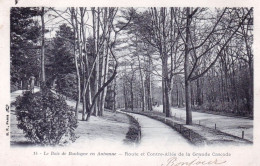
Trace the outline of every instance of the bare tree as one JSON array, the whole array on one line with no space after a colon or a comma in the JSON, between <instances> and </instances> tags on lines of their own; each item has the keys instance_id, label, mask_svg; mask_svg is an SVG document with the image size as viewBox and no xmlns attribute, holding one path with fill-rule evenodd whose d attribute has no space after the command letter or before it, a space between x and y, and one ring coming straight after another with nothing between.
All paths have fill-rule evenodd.
<instances>
[{"instance_id":1,"label":"bare tree","mask_svg":"<svg viewBox=\"0 0 260 166\"><path fill-rule=\"evenodd\" d=\"M248 11L248 12L239 22L235 24L233 18L231 10L231 19L226 22L227 25L231 24L235 26L232 28L226 27L223 29L218 29L222 20L228 9L227 8L223 9L222 13L217 17L215 22L211 25L212 29L208 32L203 34L205 35L198 41L195 34L191 35L192 31L194 33L197 31L193 28L191 29L192 21L195 17L195 15L200 13L204 11L204 9L198 8L194 9L190 8L185 8L182 10L186 11L186 25L185 32L186 36L181 35L182 39L185 44L185 62L184 66L185 74L185 83L186 119L186 124L192 124L191 105L190 100L191 98L190 93L190 82L199 78L209 71L212 66L217 62L217 60L222 53L225 48L239 29L240 29L247 17L251 13L252 9ZM211 56L212 61L208 63L206 67L201 71L196 74L195 71L202 63L203 59L207 61L207 56L213 53L216 55L213 59ZM182 34L182 29L179 27L182 25L178 25L179 32ZM192 59L192 64L190 63L190 59ZM194 39L196 39L197 43L194 42ZM223 33L219 33L220 30ZM194 24L193 27L196 27ZM200 41L200 43L197 42ZM176 15L175 18L176 20ZM202 34L204 33L199 33Z\"/></svg>"}]
</instances>

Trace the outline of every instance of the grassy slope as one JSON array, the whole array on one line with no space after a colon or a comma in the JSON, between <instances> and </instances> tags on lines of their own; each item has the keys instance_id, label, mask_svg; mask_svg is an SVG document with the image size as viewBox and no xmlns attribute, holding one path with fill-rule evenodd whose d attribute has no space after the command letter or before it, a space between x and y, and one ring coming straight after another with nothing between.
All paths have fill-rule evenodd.
<instances>
[{"instance_id":1,"label":"grassy slope","mask_svg":"<svg viewBox=\"0 0 260 166\"><path fill-rule=\"evenodd\" d=\"M114 143L123 144L125 137L126 139L126 134L129 130L132 123L127 115L121 113L108 111L104 111L104 117L96 117L92 116L88 122L79 120L78 126L76 130L76 135L80 137L72 144L84 146L82 144L89 142L98 142L98 141L110 143ZM23 131L17 128L17 122L15 112L15 108L14 106L10 109L12 110L11 115L11 145L16 146L16 145L20 146L23 145L27 146L32 144L24 136ZM22 91L16 91L11 93L12 103L16 97L22 94ZM69 99L66 101L69 106L75 107L76 104L74 100ZM79 118L81 118L81 114L79 114Z\"/></svg>"}]
</instances>

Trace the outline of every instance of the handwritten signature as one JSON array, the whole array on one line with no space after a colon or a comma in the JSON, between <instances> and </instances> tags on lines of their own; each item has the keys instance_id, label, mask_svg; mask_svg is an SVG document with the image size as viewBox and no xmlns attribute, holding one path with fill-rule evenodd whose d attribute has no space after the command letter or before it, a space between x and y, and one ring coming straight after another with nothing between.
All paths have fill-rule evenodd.
<instances>
[{"instance_id":1,"label":"handwritten signature","mask_svg":"<svg viewBox=\"0 0 260 166\"><path fill-rule=\"evenodd\" d=\"M193 159L189 161L182 161L177 158L177 157L173 157L168 159L166 164L161 164L161 166L197 166L214 165L221 165L227 162L225 160L223 161L219 161L217 158L208 160L202 160L199 158Z\"/></svg>"}]
</instances>

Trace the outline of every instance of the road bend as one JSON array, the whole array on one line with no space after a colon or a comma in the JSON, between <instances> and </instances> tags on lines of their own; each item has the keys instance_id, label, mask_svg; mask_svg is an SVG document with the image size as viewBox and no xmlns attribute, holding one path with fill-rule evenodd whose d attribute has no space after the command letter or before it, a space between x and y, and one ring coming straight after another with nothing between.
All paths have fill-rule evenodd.
<instances>
[{"instance_id":1,"label":"road bend","mask_svg":"<svg viewBox=\"0 0 260 166\"><path fill-rule=\"evenodd\" d=\"M156 149L157 148L164 148L166 147L172 150L173 150L177 147L188 147L192 146L186 138L185 138L176 131L167 125L157 120L155 120L146 116L132 113L127 113L137 119L141 127L141 131L142 135L140 145L142 147L152 147Z\"/></svg>"}]
</instances>

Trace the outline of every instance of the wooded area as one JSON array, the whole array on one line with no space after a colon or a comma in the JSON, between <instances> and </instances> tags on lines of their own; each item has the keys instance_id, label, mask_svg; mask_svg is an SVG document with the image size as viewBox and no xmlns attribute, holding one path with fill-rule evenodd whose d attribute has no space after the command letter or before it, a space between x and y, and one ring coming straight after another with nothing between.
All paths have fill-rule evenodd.
<instances>
[{"instance_id":1,"label":"wooded area","mask_svg":"<svg viewBox=\"0 0 260 166\"><path fill-rule=\"evenodd\" d=\"M11 8L11 90L27 89L29 84L28 80L33 75L36 79L36 86L46 87L77 101L75 109L75 116L78 117L81 111L81 120L87 120L92 116L102 116L105 108L113 110L123 108L131 110L150 111L158 105L163 105L163 111L166 117L171 117L170 107L186 107L186 124L192 124L192 110L202 110L213 111L249 117L253 115L253 83L254 79L253 66L253 8L195 8L191 7L179 8L174 7L166 8L129 8L95 7L88 8L84 7L76 8L72 7L61 9L40 7L42 8ZM81 102L84 109L78 109Z\"/></svg>"}]
</instances>

